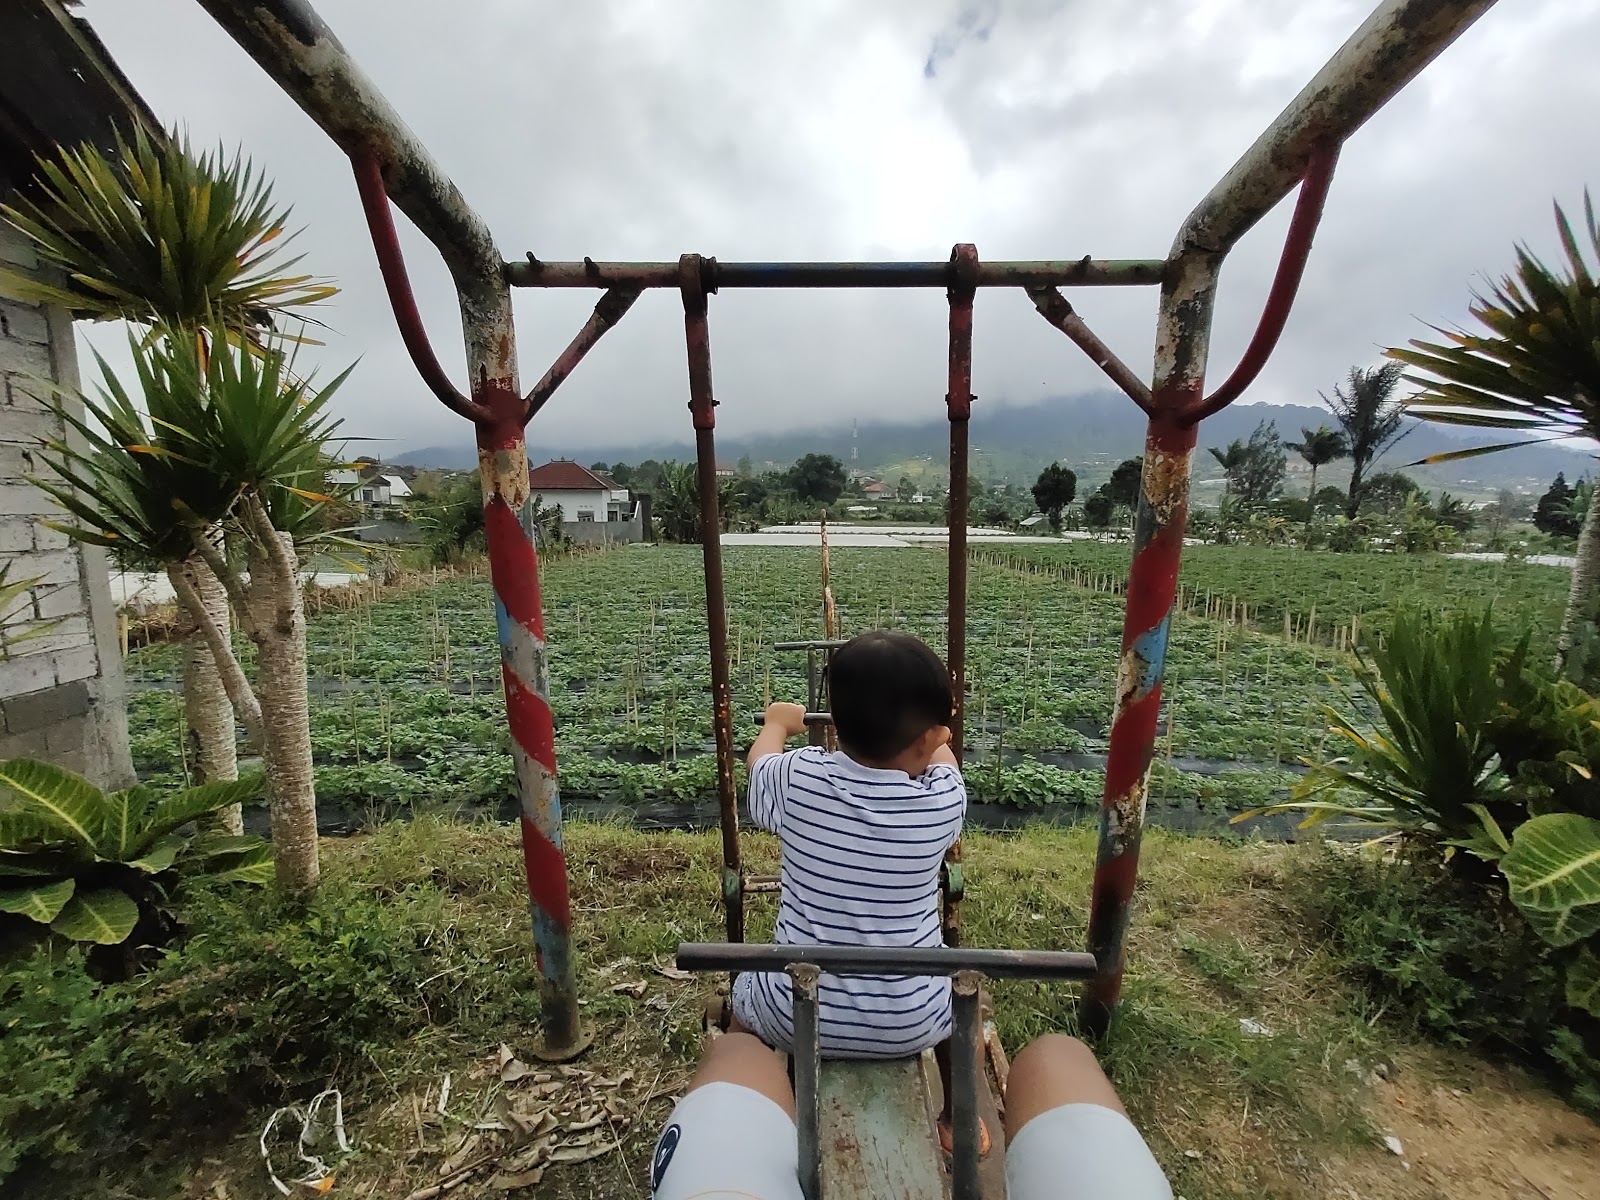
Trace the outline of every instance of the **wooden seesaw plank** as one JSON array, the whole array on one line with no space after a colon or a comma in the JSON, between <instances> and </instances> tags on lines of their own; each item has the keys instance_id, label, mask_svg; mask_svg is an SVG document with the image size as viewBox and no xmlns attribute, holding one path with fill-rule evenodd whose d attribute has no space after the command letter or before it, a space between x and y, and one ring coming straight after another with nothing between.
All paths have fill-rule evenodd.
<instances>
[{"instance_id":1,"label":"wooden seesaw plank","mask_svg":"<svg viewBox=\"0 0 1600 1200\"><path fill-rule=\"evenodd\" d=\"M914 1058L890 1060L823 1060L820 1078L821 1104L820 1135L825 1200L943 1200L951 1194L948 1173L934 1125L942 1100L938 1075L930 1053ZM991 1152L981 1161L980 1174L985 1200L1004 1200L1004 1136L986 1071L979 1099L979 1112L991 1135Z\"/></svg>"}]
</instances>

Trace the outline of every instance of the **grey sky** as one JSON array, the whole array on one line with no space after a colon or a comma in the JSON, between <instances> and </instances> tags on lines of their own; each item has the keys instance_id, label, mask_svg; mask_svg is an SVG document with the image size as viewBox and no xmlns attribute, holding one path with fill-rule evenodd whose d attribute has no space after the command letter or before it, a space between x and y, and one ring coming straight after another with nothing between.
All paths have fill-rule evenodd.
<instances>
[{"instance_id":1,"label":"grey sky","mask_svg":"<svg viewBox=\"0 0 1600 1200\"><path fill-rule=\"evenodd\" d=\"M507 257L669 259L689 250L730 258L946 258L954 241L974 241L985 258L1162 257L1182 217L1365 16L1373 0L1149 0L1137 5L1065 0L807 0L803 3L501 0L318 0L319 11L493 228ZM1296 310L1277 355L1246 400L1305 403L1381 348L1463 315L1469 286L1508 265L1514 240L1554 254L1550 199L1578 206L1585 182L1600 184L1594 116L1600 109L1600 0L1503 0L1346 146ZM242 145L294 206L307 268L335 278L344 292L323 314L333 330L314 357L333 369L361 358L337 405L350 434L384 438L378 453L466 439L466 430L419 386L393 327L344 157L191 0L89 0L83 10L157 114L203 141ZM732 432L938 411L944 390L944 301L935 293L728 293L713 299L711 327L720 427ZM660 435L689 435L681 314L675 294L649 293L595 351L532 427L533 439L620 445ZM1097 371L1017 293L984 292L976 310L974 387L982 402L1019 402L1101 386ZM1230 369L1254 325L1288 217L1285 204L1253 232L1224 270L1212 360L1215 379ZM523 382L536 379L585 318L593 293L518 294ZM1076 293L1089 323L1142 373L1150 367L1155 295L1145 289ZM459 323L447 277L425 242L400 218L408 263L439 358L462 380ZM99 329L92 340L115 351L116 334Z\"/></svg>"}]
</instances>

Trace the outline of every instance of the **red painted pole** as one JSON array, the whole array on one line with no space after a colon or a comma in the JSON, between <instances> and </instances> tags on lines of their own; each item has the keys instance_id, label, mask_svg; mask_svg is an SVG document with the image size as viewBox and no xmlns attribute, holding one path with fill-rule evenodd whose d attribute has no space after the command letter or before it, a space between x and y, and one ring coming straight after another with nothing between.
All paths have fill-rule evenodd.
<instances>
[{"instance_id":1,"label":"red painted pole","mask_svg":"<svg viewBox=\"0 0 1600 1200\"><path fill-rule=\"evenodd\" d=\"M1148 426L1118 673L1087 944L1100 967L1083 995L1085 1023L1092 1033L1104 1032L1120 993L1131 902L1136 882L1151 763L1159 718L1167 643L1186 520L1191 456L1197 441L1197 428L1158 414Z\"/></svg>"},{"instance_id":2,"label":"red painted pole","mask_svg":"<svg viewBox=\"0 0 1600 1200\"><path fill-rule=\"evenodd\" d=\"M580 1024L571 938L569 883L562 838L562 821L537 554L522 417L525 405L513 378L481 379L472 398L487 408L488 418L476 424L488 550L495 601L507 715L521 803L520 830L540 984L540 1021L545 1042L533 1052L544 1059L572 1058L589 1044L590 1037Z\"/></svg>"},{"instance_id":3,"label":"red painted pole","mask_svg":"<svg viewBox=\"0 0 1600 1200\"><path fill-rule=\"evenodd\" d=\"M967 527L970 494L968 434L972 402L971 381L973 310L978 259L974 245L961 243L953 249L951 259L958 282L948 290L949 328L947 415L950 424L947 617L947 662L952 678L955 708L952 724L952 750L959 762L963 755L968 554Z\"/></svg>"}]
</instances>

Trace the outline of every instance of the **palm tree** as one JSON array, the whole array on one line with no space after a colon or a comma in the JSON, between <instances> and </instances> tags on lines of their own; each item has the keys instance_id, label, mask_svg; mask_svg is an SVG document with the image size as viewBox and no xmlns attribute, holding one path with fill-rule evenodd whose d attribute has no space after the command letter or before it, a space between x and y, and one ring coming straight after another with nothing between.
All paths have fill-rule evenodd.
<instances>
[{"instance_id":1,"label":"palm tree","mask_svg":"<svg viewBox=\"0 0 1600 1200\"><path fill-rule=\"evenodd\" d=\"M1354 519L1360 507L1365 472L1381 453L1402 436L1403 404L1392 396L1401 378L1402 368L1397 364L1389 363L1371 370L1352 366L1347 377L1347 390L1335 385L1333 396L1321 395L1345 435L1348 455L1352 461L1352 472L1345 509L1347 519Z\"/></svg>"},{"instance_id":2,"label":"palm tree","mask_svg":"<svg viewBox=\"0 0 1600 1200\"><path fill-rule=\"evenodd\" d=\"M260 344L277 314L327 299L336 290L322 281L289 273L297 259L285 258L287 210L274 206L269 184L239 155L195 154L184 139L151 140L140 130L111 157L91 146L61 151L58 161L40 161L41 196L0 210L0 216L32 240L41 258L59 268L64 284L44 284L0 268L0 286L26 299L65 306L90 319L125 319L144 327L136 345L190 343L199 356L188 382L205 383L211 342ZM185 707L197 768L203 780L233 778L237 773L234 721L224 698L231 699L240 721L259 730L260 718L232 673L228 592L205 559L220 560L221 520L228 514L190 492L178 492L191 514L216 513L200 530L148 508L149 521L128 521L128 512L100 514L116 525L121 552L167 569L194 628L185 658ZM142 453L139 465L124 461L134 444L160 449L169 430L145 426L128 396L104 397L123 422L120 439L111 428L98 480L146 487L199 487L198 481L138 470L160 453ZM171 402L168 368L182 370L182 361L170 354L141 366L141 384L154 387L156 402ZM210 493L242 497L245 482L214 475ZM214 462L201 456L184 467L192 475ZM241 826L236 809L223 820L234 831ZM131 538L149 535L157 539L142 545ZM81 460L73 469L94 472Z\"/></svg>"},{"instance_id":3,"label":"palm tree","mask_svg":"<svg viewBox=\"0 0 1600 1200\"><path fill-rule=\"evenodd\" d=\"M1222 468L1225 474L1224 482L1226 495L1233 494L1233 479L1244 467L1250 455L1244 440L1234 439L1225 449L1209 448L1209 452Z\"/></svg>"},{"instance_id":4,"label":"palm tree","mask_svg":"<svg viewBox=\"0 0 1600 1200\"><path fill-rule=\"evenodd\" d=\"M338 289L311 276L286 274L300 259L282 257L293 235L284 236L290 210L274 207L270 185L240 154L225 160L220 150L197 155L184 137L154 141L137 129L132 143L119 139L114 160L92 145L60 150L59 161L40 160L40 198L0 207L0 215L32 241L42 258L62 269L67 281L58 287L0 267L0 284L21 299L66 307L77 316L94 320L120 319L189 330L207 326L244 330L271 324L275 315L325 301Z\"/></svg>"},{"instance_id":5,"label":"palm tree","mask_svg":"<svg viewBox=\"0 0 1600 1200\"><path fill-rule=\"evenodd\" d=\"M1409 348L1389 349L1388 356L1419 372L1406 377L1422 389L1405 403L1418 417L1439 422L1543 434L1542 440L1577 437L1600 445L1600 287L1562 207L1554 205L1555 221L1567 262L1563 271L1551 270L1521 244L1516 249L1516 273L1502 277L1487 296L1475 292L1468 311L1482 328L1478 333L1435 328L1448 345L1412 339ZM1600 582L1600 488L1592 492L1579 536L1572 582L1554 656L1557 669L1581 681L1590 673L1572 658L1583 624L1595 620L1595 601ZM1587 190L1584 197L1587 243L1600 259L1600 228ZM1521 440L1436 456L1429 461L1458 459L1527 443Z\"/></svg>"},{"instance_id":6,"label":"palm tree","mask_svg":"<svg viewBox=\"0 0 1600 1200\"><path fill-rule=\"evenodd\" d=\"M307 700L304 613L292 532L275 527L269 510L275 493L290 492L304 502L303 512L332 499L301 485L321 482L327 445L336 427L324 408L344 376L319 391L294 376L290 357L271 340L248 349L229 344L225 331L215 330L202 339L164 336L154 340L130 339L145 410L136 406L103 358L101 398L83 398L90 421L60 410L79 438L49 443L44 459L62 485L38 481L79 523L60 527L77 540L125 548L162 566L212 657L224 695L259 742L269 784L275 860L280 884L297 895L311 891L317 883L316 817ZM252 690L222 626L211 618L201 589L219 587L257 648L258 685ZM229 521L247 546L248 583L234 570L215 531Z\"/></svg>"},{"instance_id":7,"label":"palm tree","mask_svg":"<svg viewBox=\"0 0 1600 1200\"><path fill-rule=\"evenodd\" d=\"M1315 431L1302 426L1302 441L1285 443L1287 448L1298 453L1311 468L1311 477L1309 491L1308 526L1314 516L1317 490L1316 485L1317 473L1320 466L1345 457L1349 454L1349 445L1343 432L1320 425Z\"/></svg>"},{"instance_id":8,"label":"palm tree","mask_svg":"<svg viewBox=\"0 0 1600 1200\"><path fill-rule=\"evenodd\" d=\"M662 463L660 482L653 497L653 514L660 523L663 537L670 542L690 543L699 539L698 485L694 467L672 461Z\"/></svg>"}]
</instances>

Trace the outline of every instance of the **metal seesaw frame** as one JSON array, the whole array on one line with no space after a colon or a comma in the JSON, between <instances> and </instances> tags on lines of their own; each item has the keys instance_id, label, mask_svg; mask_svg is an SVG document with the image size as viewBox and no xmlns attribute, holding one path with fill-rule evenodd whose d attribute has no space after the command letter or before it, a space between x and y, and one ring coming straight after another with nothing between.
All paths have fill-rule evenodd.
<instances>
[{"instance_id":1,"label":"metal seesaw frame","mask_svg":"<svg viewBox=\"0 0 1600 1200\"><path fill-rule=\"evenodd\" d=\"M982 263L973 245L957 245L949 263L725 263L691 254L674 263L504 263L487 227L306 0L198 0L216 20L350 157L390 302L407 349L430 391L476 428L508 714L522 808L521 830L539 970L545 1055L568 1058L585 1047L571 952L570 914L524 426L594 345L646 288L676 288L684 304L691 412L696 433L724 858L724 896L728 940L743 940L743 903L734 784L726 619L715 483L714 416L707 302L719 289L741 287L940 287L949 297L949 388L945 399L951 427L949 664L961 704L965 668L967 457L973 299L979 287L1025 288L1041 313L1087 353L1149 416L1087 941L1100 967L1084 993L1086 1026L1103 1031L1117 1002L1140 845L1198 423L1240 396L1262 369L1286 323L1342 142L1493 4L1493 0L1384 0L1192 212L1163 260ZM1299 183L1300 193L1279 267L1254 338L1233 373L1208 397L1204 382L1218 273L1231 247ZM432 354L400 255L388 202L393 201L433 244L451 273L459 301L471 391L459 393ZM595 313L527 395L519 387L510 296L510 286L603 288ZM1093 335L1057 287L1142 285L1161 285L1152 383L1148 386Z\"/></svg>"}]
</instances>

